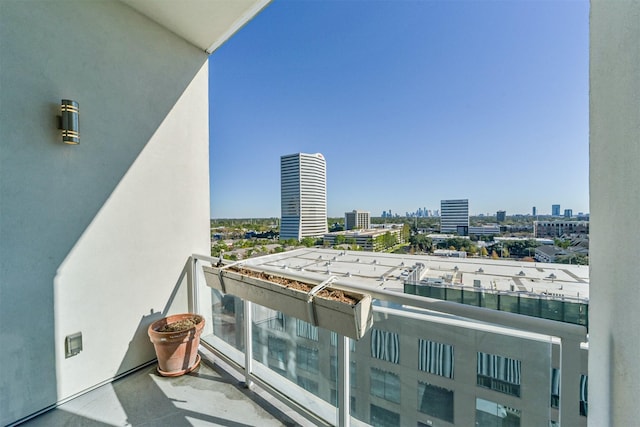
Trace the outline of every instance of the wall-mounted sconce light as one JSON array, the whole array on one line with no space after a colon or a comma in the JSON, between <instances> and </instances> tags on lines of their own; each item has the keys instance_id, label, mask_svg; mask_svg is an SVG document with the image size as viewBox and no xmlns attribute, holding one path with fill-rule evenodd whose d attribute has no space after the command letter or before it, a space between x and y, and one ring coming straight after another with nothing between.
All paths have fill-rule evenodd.
<instances>
[{"instance_id":1,"label":"wall-mounted sconce light","mask_svg":"<svg viewBox=\"0 0 640 427\"><path fill-rule=\"evenodd\" d=\"M61 112L59 129L62 129L62 139L64 143L74 145L79 144L79 105L76 101L63 99L61 102Z\"/></svg>"}]
</instances>

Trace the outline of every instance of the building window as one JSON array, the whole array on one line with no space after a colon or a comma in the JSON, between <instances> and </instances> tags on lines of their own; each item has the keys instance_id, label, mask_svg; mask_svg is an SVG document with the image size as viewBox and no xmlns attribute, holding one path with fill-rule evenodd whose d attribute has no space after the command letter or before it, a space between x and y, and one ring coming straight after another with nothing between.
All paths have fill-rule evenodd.
<instances>
[{"instance_id":1,"label":"building window","mask_svg":"<svg viewBox=\"0 0 640 427\"><path fill-rule=\"evenodd\" d=\"M479 352L477 354L477 385L507 394L520 397L521 361L500 356Z\"/></svg>"},{"instance_id":2,"label":"building window","mask_svg":"<svg viewBox=\"0 0 640 427\"><path fill-rule=\"evenodd\" d=\"M489 426L512 427L520 427L521 410L512 408L493 402L478 398L476 398L476 426Z\"/></svg>"},{"instance_id":3,"label":"building window","mask_svg":"<svg viewBox=\"0 0 640 427\"><path fill-rule=\"evenodd\" d=\"M396 333L389 332L373 328L371 331L371 356L378 359L387 361L395 364L399 364L399 353L400 349L399 340L399 335Z\"/></svg>"},{"instance_id":4,"label":"building window","mask_svg":"<svg viewBox=\"0 0 640 427\"><path fill-rule=\"evenodd\" d=\"M337 363L337 356L330 356L330 380L335 382L337 379L338 366ZM356 362L352 360L350 363L350 387L356 387Z\"/></svg>"},{"instance_id":5,"label":"building window","mask_svg":"<svg viewBox=\"0 0 640 427\"><path fill-rule=\"evenodd\" d=\"M330 393L330 399L331 399L330 403L337 407L338 405L338 399L337 390L331 388ZM356 400L354 396L350 396L350 412L355 414L356 410Z\"/></svg>"},{"instance_id":6,"label":"building window","mask_svg":"<svg viewBox=\"0 0 640 427\"><path fill-rule=\"evenodd\" d=\"M269 367L281 373L286 372L287 366L287 342L283 339L277 338L272 336L268 336L267 346L268 344Z\"/></svg>"},{"instance_id":7,"label":"building window","mask_svg":"<svg viewBox=\"0 0 640 427\"><path fill-rule=\"evenodd\" d=\"M314 326L307 322L296 318L296 330L297 336L309 339L309 340L318 341L318 327Z\"/></svg>"},{"instance_id":8,"label":"building window","mask_svg":"<svg viewBox=\"0 0 640 427\"><path fill-rule=\"evenodd\" d=\"M418 382L418 410L421 412L451 423L453 423L454 405L454 395L453 391L444 388L421 382Z\"/></svg>"},{"instance_id":9,"label":"building window","mask_svg":"<svg viewBox=\"0 0 640 427\"><path fill-rule=\"evenodd\" d=\"M285 317L282 312L273 310L271 315L268 319L268 327L273 330L280 331L285 331Z\"/></svg>"},{"instance_id":10,"label":"building window","mask_svg":"<svg viewBox=\"0 0 640 427\"><path fill-rule=\"evenodd\" d=\"M302 376L297 376L297 384L302 388L316 395L318 395L319 387L318 382L312 380L304 377Z\"/></svg>"},{"instance_id":11,"label":"building window","mask_svg":"<svg viewBox=\"0 0 640 427\"><path fill-rule=\"evenodd\" d=\"M376 396L395 403L400 403L400 380L398 375L393 373L374 368L371 368L371 376L370 391L371 395Z\"/></svg>"},{"instance_id":12,"label":"building window","mask_svg":"<svg viewBox=\"0 0 640 427\"><path fill-rule=\"evenodd\" d=\"M426 372L448 378L453 378L454 372L454 350L453 346L432 341L419 339L419 369Z\"/></svg>"},{"instance_id":13,"label":"building window","mask_svg":"<svg viewBox=\"0 0 640 427\"><path fill-rule=\"evenodd\" d=\"M318 350L305 347L305 346L298 345L296 349L296 364L298 368L317 373L319 369Z\"/></svg>"},{"instance_id":14,"label":"building window","mask_svg":"<svg viewBox=\"0 0 640 427\"><path fill-rule=\"evenodd\" d=\"M337 333L332 331L330 335L330 343L332 347L337 347L338 335ZM350 350L351 352L355 352L355 340L351 339L349 341Z\"/></svg>"},{"instance_id":15,"label":"building window","mask_svg":"<svg viewBox=\"0 0 640 427\"><path fill-rule=\"evenodd\" d=\"M556 368L552 368L551 377L551 407L555 408L559 408L560 392L560 370Z\"/></svg>"},{"instance_id":16,"label":"building window","mask_svg":"<svg viewBox=\"0 0 640 427\"><path fill-rule=\"evenodd\" d=\"M580 380L580 415L585 416L589 415L588 414L588 375L581 375Z\"/></svg>"},{"instance_id":17,"label":"building window","mask_svg":"<svg viewBox=\"0 0 640 427\"><path fill-rule=\"evenodd\" d=\"M375 427L396 427L400 425L400 414L391 411L380 407L376 405L370 404L370 424Z\"/></svg>"}]
</instances>

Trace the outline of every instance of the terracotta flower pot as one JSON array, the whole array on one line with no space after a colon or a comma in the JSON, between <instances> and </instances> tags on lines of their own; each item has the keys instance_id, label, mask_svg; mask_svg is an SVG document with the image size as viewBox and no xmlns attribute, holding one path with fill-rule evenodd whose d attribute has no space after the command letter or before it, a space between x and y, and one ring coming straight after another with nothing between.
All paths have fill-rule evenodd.
<instances>
[{"instance_id":1,"label":"terracotta flower pot","mask_svg":"<svg viewBox=\"0 0 640 427\"><path fill-rule=\"evenodd\" d=\"M151 341L154 345L158 361L158 371L161 376L178 376L190 372L197 367L200 361L200 357L198 351L200 336L206 320L201 316L196 314L177 314L156 321L149 326L148 333ZM194 318L196 324L188 329L177 331L162 332L160 331L168 325Z\"/></svg>"}]
</instances>

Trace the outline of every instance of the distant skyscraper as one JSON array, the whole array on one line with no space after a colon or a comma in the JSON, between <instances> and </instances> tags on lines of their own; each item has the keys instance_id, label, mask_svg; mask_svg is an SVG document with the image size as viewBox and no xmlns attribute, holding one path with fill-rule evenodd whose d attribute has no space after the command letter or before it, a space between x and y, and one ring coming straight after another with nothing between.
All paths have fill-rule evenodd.
<instances>
[{"instance_id":1,"label":"distant skyscraper","mask_svg":"<svg viewBox=\"0 0 640 427\"><path fill-rule=\"evenodd\" d=\"M468 199L458 199L456 200L442 200L440 212L441 217L440 224L440 233L457 233L460 235L468 235L469 219L469 210Z\"/></svg>"},{"instance_id":2,"label":"distant skyscraper","mask_svg":"<svg viewBox=\"0 0 640 427\"><path fill-rule=\"evenodd\" d=\"M571 218L573 216L572 209L565 209L564 212L564 217L567 218Z\"/></svg>"},{"instance_id":3,"label":"distant skyscraper","mask_svg":"<svg viewBox=\"0 0 640 427\"><path fill-rule=\"evenodd\" d=\"M366 211L353 210L352 212L345 212L345 230L362 229L370 229L370 212Z\"/></svg>"},{"instance_id":4,"label":"distant skyscraper","mask_svg":"<svg viewBox=\"0 0 640 427\"><path fill-rule=\"evenodd\" d=\"M502 210L501 211L497 211L496 216L496 221L499 222L504 222L506 219L506 211Z\"/></svg>"},{"instance_id":5,"label":"distant skyscraper","mask_svg":"<svg viewBox=\"0 0 640 427\"><path fill-rule=\"evenodd\" d=\"M560 216L560 206L559 204L556 204L552 205L552 216Z\"/></svg>"},{"instance_id":6,"label":"distant skyscraper","mask_svg":"<svg viewBox=\"0 0 640 427\"><path fill-rule=\"evenodd\" d=\"M532 212L532 216L535 216L533 217L537 216L537 208L534 206L533 205Z\"/></svg>"},{"instance_id":7,"label":"distant skyscraper","mask_svg":"<svg viewBox=\"0 0 640 427\"><path fill-rule=\"evenodd\" d=\"M284 240L292 238L299 240L305 237L316 237L328 233L327 220L326 189L326 163L322 154L318 153L312 154L298 153L289 155L281 156L281 225L280 238Z\"/></svg>"}]
</instances>

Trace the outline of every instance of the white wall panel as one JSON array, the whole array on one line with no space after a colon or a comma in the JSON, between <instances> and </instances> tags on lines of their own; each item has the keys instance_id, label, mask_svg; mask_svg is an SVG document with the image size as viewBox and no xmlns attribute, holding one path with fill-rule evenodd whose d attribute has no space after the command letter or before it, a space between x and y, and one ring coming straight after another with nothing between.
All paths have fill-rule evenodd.
<instances>
[{"instance_id":1,"label":"white wall panel","mask_svg":"<svg viewBox=\"0 0 640 427\"><path fill-rule=\"evenodd\" d=\"M590 264L589 349L589 407L588 420L589 426L623 426L638 425L640 410L637 399L640 388L640 319L639 310L640 304L638 246L640 235L638 216L640 203L640 1L592 1L590 23Z\"/></svg>"},{"instance_id":2,"label":"white wall panel","mask_svg":"<svg viewBox=\"0 0 640 427\"><path fill-rule=\"evenodd\" d=\"M153 357L144 335L145 326L154 316L149 314L164 309L177 283L184 264L192 252L207 253L209 234L207 54L118 1L21 1L3 0L0 5L0 334L2 340L0 388L0 426L15 421ZM61 98L72 98L80 103L80 146L64 146L55 122ZM65 335L82 331L85 349L78 355L65 360L63 347ZM183 295L178 295L176 309L186 309Z\"/></svg>"}]
</instances>

